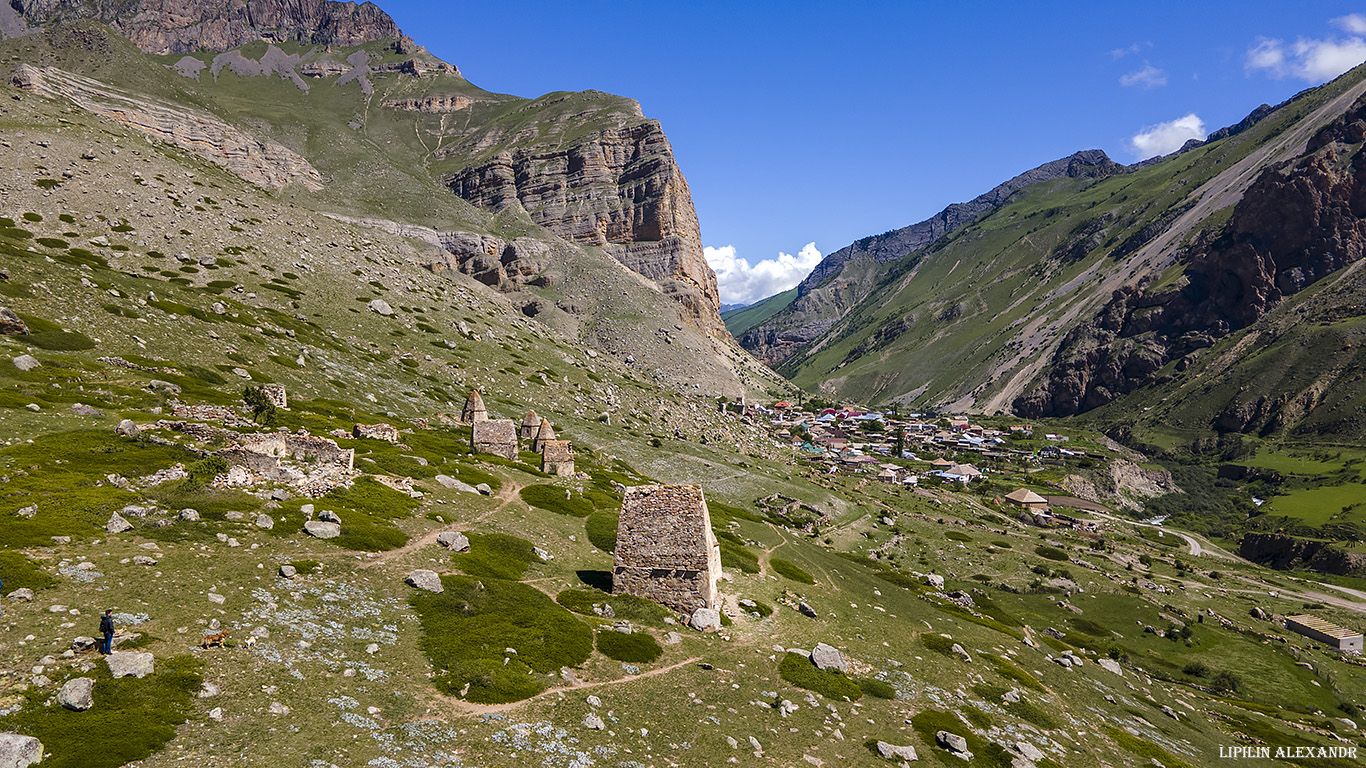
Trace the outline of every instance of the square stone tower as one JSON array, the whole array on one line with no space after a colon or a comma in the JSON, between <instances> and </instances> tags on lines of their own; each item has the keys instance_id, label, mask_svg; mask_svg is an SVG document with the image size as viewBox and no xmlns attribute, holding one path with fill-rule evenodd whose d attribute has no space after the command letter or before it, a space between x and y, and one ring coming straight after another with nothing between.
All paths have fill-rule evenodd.
<instances>
[{"instance_id":1,"label":"square stone tower","mask_svg":"<svg viewBox=\"0 0 1366 768\"><path fill-rule=\"evenodd\" d=\"M518 453L518 438L517 425L511 420L484 420L475 420L472 425L472 452L477 453L485 453L497 455L516 461Z\"/></svg>"},{"instance_id":2,"label":"square stone tower","mask_svg":"<svg viewBox=\"0 0 1366 768\"><path fill-rule=\"evenodd\" d=\"M621 512L614 566L613 593L634 595L655 601L689 615L698 608L718 608L719 600L716 584L721 572L720 549L711 527L707 505L701 487L688 485L653 485L627 488Z\"/></svg>"}]
</instances>

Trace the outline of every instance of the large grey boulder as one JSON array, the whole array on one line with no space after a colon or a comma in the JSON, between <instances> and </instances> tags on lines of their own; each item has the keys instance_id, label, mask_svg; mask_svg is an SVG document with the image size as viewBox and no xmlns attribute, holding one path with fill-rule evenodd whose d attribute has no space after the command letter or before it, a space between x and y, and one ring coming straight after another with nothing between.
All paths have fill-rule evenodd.
<instances>
[{"instance_id":1,"label":"large grey boulder","mask_svg":"<svg viewBox=\"0 0 1366 768\"><path fill-rule=\"evenodd\" d=\"M466 551L471 547L470 542L466 536L460 532L449 531L438 534L437 538L437 542L455 552L461 552Z\"/></svg>"},{"instance_id":2,"label":"large grey boulder","mask_svg":"<svg viewBox=\"0 0 1366 768\"><path fill-rule=\"evenodd\" d=\"M1035 762L1042 761L1047 756L1044 752L1031 742L1025 741L1018 741L1016 744L1017 749L1021 755L1028 760Z\"/></svg>"},{"instance_id":3,"label":"large grey boulder","mask_svg":"<svg viewBox=\"0 0 1366 768\"><path fill-rule=\"evenodd\" d=\"M479 494L478 489L456 478L445 475L439 475L434 478L436 482L446 488L473 494Z\"/></svg>"},{"instance_id":4,"label":"large grey boulder","mask_svg":"<svg viewBox=\"0 0 1366 768\"><path fill-rule=\"evenodd\" d=\"M392 307L385 301L381 299L374 299L367 305L371 310L383 316L390 316L394 314Z\"/></svg>"},{"instance_id":5,"label":"large grey boulder","mask_svg":"<svg viewBox=\"0 0 1366 768\"><path fill-rule=\"evenodd\" d=\"M111 516L106 525L106 532L113 534L121 533L132 529L134 527L128 521L117 512L114 512Z\"/></svg>"},{"instance_id":6,"label":"large grey boulder","mask_svg":"<svg viewBox=\"0 0 1366 768\"><path fill-rule=\"evenodd\" d=\"M286 564L279 567L278 573L281 578L292 579L297 576L297 569L291 565Z\"/></svg>"},{"instance_id":7,"label":"large grey boulder","mask_svg":"<svg viewBox=\"0 0 1366 768\"><path fill-rule=\"evenodd\" d=\"M150 653L128 652L116 652L105 657L111 674L114 678L131 677L141 678L154 672L154 656Z\"/></svg>"},{"instance_id":8,"label":"large grey boulder","mask_svg":"<svg viewBox=\"0 0 1366 768\"><path fill-rule=\"evenodd\" d=\"M35 358L28 354L24 354L13 358L12 363L21 371L26 372L41 367L41 363Z\"/></svg>"},{"instance_id":9,"label":"large grey boulder","mask_svg":"<svg viewBox=\"0 0 1366 768\"><path fill-rule=\"evenodd\" d=\"M93 690L95 683L94 679L82 677L69 680L62 686L57 695L57 700L63 707L75 711L84 711L90 709L93 704Z\"/></svg>"},{"instance_id":10,"label":"large grey boulder","mask_svg":"<svg viewBox=\"0 0 1366 768\"><path fill-rule=\"evenodd\" d=\"M270 516L265 514L261 514L256 517L254 523L256 527L264 530L268 530L272 529L274 525L274 519Z\"/></svg>"},{"instance_id":11,"label":"large grey boulder","mask_svg":"<svg viewBox=\"0 0 1366 768\"><path fill-rule=\"evenodd\" d=\"M81 652L94 648L98 642L95 638L87 636L79 636L74 638L71 645L71 649L76 652Z\"/></svg>"},{"instance_id":12,"label":"large grey boulder","mask_svg":"<svg viewBox=\"0 0 1366 768\"><path fill-rule=\"evenodd\" d=\"M1101 658L1096 661L1100 667L1114 674L1122 676L1123 673L1121 665L1115 660L1107 658Z\"/></svg>"},{"instance_id":13,"label":"large grey boulder","mask_svg":"<svg viewBox=\"0 0 1366 768\"><path fill-rule=\"evenodd\" d=\"M883 757L889 759L899 759L907 761L918 761L918 756L913 746L908 745L902 746L895 745L881 741L876 742L877 751Z\"/></svg>"},{"instance_id":14,"label":"large grey boulder","mask_svg":"<svg viewBox=\"0 0 1366 768\"><path fill-rule=\"evenodd\" d=\"M719 611L708 608L698 608L693 613L690 620L690 625L692 628L702 632L709 632L721 629L721 620Z\"/></svg>"},{"instance_id":15,"label":"large grey boulder","mask_svg":"<svg viewBox=\"0 0 1366 768\"><path fill-rule=\"evenodd\" d=\"M440 593L445 590L438 574L431 570L419 569L413 571L407 575L405 582L415 588L435 593Z\"/></svg>"},{"instance_id":16,"label":"large grey boulder","mask_svg":"<svg viewBox=\"0 0 1366 768\"><path fill-rule=\"evenodd\" d=\"M811 654L811 659L818 669L825 670L833 669L842 672L848 672L848 664L838 649L822 642L817 644Z\"/></svg>"},{"instance_id":17,"label":"large grey boulder","mask_svg":"<svg viewBox=\"0 0 1366 768\"><path fill-rule=\"evenodd\" d=\"M129 419L125 419L120 422L116 428L116 433L124 437L135 438L139 436L140 431L136 423Z\"/></svg>"},{"instance_id":18,"label":"large grey boulder","mask_svg":"<svg viewBox=\"0 0 1366 768\"><path fill-rule=\"evenodd\" d=\"M341 534L341 530L340 525L336 523L313 520L305 522L304 529L307 534L316 538L325 539L338 538Z\"/></svg>"},{"instance_id":19,"label":"large grey boulder","mask_svg":"<svg viewBox=\"0 0 1366 768\"><path fill-rule=\"evenodd\" d=\"M43 745L35 738L12 733L0 733L0 768L26 768L40 762L43 758Z\"/></svg>"},{"instance_id":20,"label":"large grey boulder","mask_svg":"<svg viewBox=\"0 0 1366 768\"><path fill-rule=\"evenodd\" d=\"M936 733L936 744L941 747L952 752L962 755L971 755L965 738L951 732L941 730Z\"/></svg>"},{"instance_id":21,"label":"large grey boulder","mask_svg":"<svg viewBox=\"0 0 1366 768\"><path fill-rule=\"evenodd\" d=\"M33 600L34 594L32 590L28 588L22 588L12 591L9 595L9 599L15 601L20 601L29 602Z\"/></svg>"},{"instance_id":22,"label":"large grey boulder","mask_svg":"<svg viewBox=\"0 0 1366 768\"><path fill-rule=\"evenodd\" d=\"M15 313L11 310L4 307L0 307L0 335L24 335L29 333L26 323Z\"/></svg>"},{"instance_id":23,"label":"large grey boulder","mask_svg":"<svg viewBox=\"0 0 1366 768\"><path fill-rule=\"evenodd\" d=\"M595 713L590 713L584 716L583 723L583 727L593 730L604 730L606 726L601 717Z\"/></svg>"}]
</instances>

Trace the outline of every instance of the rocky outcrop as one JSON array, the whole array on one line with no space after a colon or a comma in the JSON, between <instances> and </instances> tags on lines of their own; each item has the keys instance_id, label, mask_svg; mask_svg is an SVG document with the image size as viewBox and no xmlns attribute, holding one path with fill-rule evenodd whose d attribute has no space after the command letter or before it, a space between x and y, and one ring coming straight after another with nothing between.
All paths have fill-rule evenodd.
<instances>
[{"instance_id":1,"label":"rocky outcrop","mask_svg":"<svg viewBox=\"0 0 1366 768\"><path fill-rule=\"evenodd\" d=\"M451 94L445 95L388 100L382 103L384 107L406 111L412 111L433 114L442 114L454 112L465 109L474 103L471 98L461 95Z\"/></svg>"},{"instance_id":2,"label":"rocky outcrop","mask_svg":"<svg viewBox=\"0 0 1366 768\"><path fill-rule=\"evenodd\" d=\"M327 0L10 0L10 4L29 24L36 26L59 20L90 18L109 24L133 41L144 52L156 54L190 53L199 50L224 51L260 39L322 45L353 46L384 40L399 40L403 37L394 20L373 3L338 2Z\"/></svg>"},{"instance_id":3,"label":"rocky outcrop","mask_svg":"<svg viewBox=\"0 0 1366 768\"><path fill-rule=\"evenodd\" d=\"M1002 206L1014 193L1028 186L1061 178L1103 178L1125 170L1100 150L1086 150L1039 166L1017 176L968 202L952 204L930 218L910 226L861 239L825 257L798 287L798 296L789 307L747 331L740 339L741 345L771 365L780 363L800 347L818 338L874 288L887 272L884 266L926 247Z\"/></svg>"},{"instance_id":4,"label":"rocky outcrop","mask_svg":"<svg viewBox=\"0 0 1366 768\"><path fill-rule=\"evenodd\" d=\"M1251 561L1281 570L1296 569L1306 569L1330 574L1360 576L1366 573L1366 554L1352 553L1326 542L1297 538L1277 533L1246 533L1240 543L1239 555Z\"/></svg>"},{"instance_id":5,"label":"rocky outcrop","mask_svg":"<svg viewBox=\"0 0 1366 768\"><path fill-rule=\"evenodd\" d=\"M1217 238L1207 235L1193 246L1185 272L1174 284L1152 289L1129 287L1116 291L1098 316L1068 333L1054 358L1052 369L1040 389L1015 400L1014 411L1026 417L1074 415L1103 405L1120 396L1156 381L1159 371L1174 360L1182 371L1193 354L1256 322L1283 300L1361 258L1366 251L1366 153L1359 147L1366 138L1366 102L1361 102L1315 134L1300 157L1265 170L1247 190ZM1288 406L1303 414L1324 393L1311 390L1230 402L1213 425L1224 431L1240 431L1285 422L1277 417Z\"/></svg>"},{"instance_id":6,"label":"rocky outcrop","mask_svg":"<svg viewBox=\"0 0 1366 768\"><path fill-rule=\"evenodd\" d=\"M532 220L576 245L600 247L630 269L658 283L665 294L682 306L685 320L709 332L725 333L719 317L719 298L715 275L705 261L696 214L687 184L673 156L672 149L657 120L625 119L625 124L596 132L567 146L536 145L502 151L450 175L446 182L455 193L474 204L497 212L513 205L524 209Z\"/></svg>"},{"instance_id":7,"label":"rocky outcrop","mask_svg":"<svg viewBox=\"0 0 1366 768\"><path fill-rule=\"evenodd\" d=\"M25 91L51 98L62 98L88 111L120 123L156 139L177 146L226 169L253 184L272 191L295 182L311 190L322 190L322 176L302 156L276 143L259 140L208 114L131 96L101 82L52 67L37 67L21 64L12 76L12 84Z\"/></svg>"}]
</instances>

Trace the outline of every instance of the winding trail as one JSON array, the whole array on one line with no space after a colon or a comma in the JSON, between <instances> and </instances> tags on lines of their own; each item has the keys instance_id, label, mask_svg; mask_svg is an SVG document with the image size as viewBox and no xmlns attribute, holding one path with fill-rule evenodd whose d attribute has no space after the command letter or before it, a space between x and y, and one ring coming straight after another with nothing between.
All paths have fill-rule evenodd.
<instances>
[{"instance_id":1,"label":"winding trail","mask_svg":"<svg viewBox=\"0 0 1366 768\"><path fill-rule=\"evenodd\" d=\"M673 664L655 669L636 675L610 680L594 682L582 682L572 685L550 688L534 696L514 702L503 704L479 704L465 701L456 697L436 694L437 698L453 712L459 715L476 715L508 711L535 701L546 696L572 691L593 689L624 684L643 679L662 675L701 661L702 657L695 656Z\"/></svg>"},{"instance_id":2,"label":"winding trail","mask_svg":"<svg viewBox=\"0 0 1366 768\"><path fill-rule=\"evenodd\" d=\"M360 567L369 568L388 563L417 550L435 543L441 533L452 531L461 531L476 523L481 522L496 513L502 510L518 496L521 486L510 480L506 480L496 495L490 497L499 501L497 505L487 510L471 520L455 522L430 531L422 536L411 540L402 546L388 551L363 563Z\"/></svg>"}]
</instances>

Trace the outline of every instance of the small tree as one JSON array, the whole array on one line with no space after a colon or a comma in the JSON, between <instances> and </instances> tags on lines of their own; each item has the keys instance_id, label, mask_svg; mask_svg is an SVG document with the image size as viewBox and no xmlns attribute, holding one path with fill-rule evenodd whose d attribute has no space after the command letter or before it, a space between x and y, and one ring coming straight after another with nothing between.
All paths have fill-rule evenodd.
<instances>
[{"instance_id":1,"label":"small tree","mask_svg":"<svg viewBox=\"0 0 1366 768\"><path fill-rule=\"evenodd\" d=\"M267 396L260 386L247 386L243 392L243 400L251 408L254 421L261 424L269 425L275 422L277 411L276 407Z\"/></svg>"}]
</instances>

